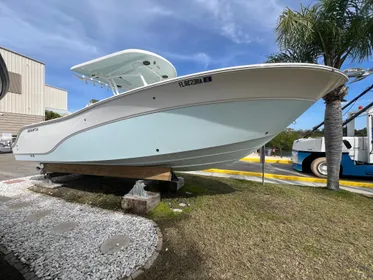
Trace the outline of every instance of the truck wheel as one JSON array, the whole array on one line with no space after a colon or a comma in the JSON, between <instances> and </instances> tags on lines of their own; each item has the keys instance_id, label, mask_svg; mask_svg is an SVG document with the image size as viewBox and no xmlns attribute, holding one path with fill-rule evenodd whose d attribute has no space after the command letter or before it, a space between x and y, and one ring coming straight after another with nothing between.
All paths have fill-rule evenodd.
<instances>
[{"instance_id":1,"label":"truck wheel","mask_svg":"<svg viewBox=\"0 0 373 280\"><path fill-rule=\"evenodd\" d=\"M314 175L321 178L326 178L327 176L327 167L326 158L324 157L319 157L312 161L311 165L311 169Z\"/></svg>"}]
</instances>

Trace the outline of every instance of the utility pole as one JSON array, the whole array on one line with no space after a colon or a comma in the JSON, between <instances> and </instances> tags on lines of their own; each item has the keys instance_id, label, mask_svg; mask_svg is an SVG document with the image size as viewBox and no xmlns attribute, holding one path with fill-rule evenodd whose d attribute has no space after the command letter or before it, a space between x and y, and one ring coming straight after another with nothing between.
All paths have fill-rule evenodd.
<instances>
[{"instance_id":1,"label":"utility pole","mask_svg":"<svg viewBox=\"0 0 373 280\"><path fill-rule=\"evenodd\" d=\"M261 147L260 152L260 161L262 164L262 185L264 185L264 176L265 168L264 170L265 158L265 145Z\"/></svg>"}]
</instances>

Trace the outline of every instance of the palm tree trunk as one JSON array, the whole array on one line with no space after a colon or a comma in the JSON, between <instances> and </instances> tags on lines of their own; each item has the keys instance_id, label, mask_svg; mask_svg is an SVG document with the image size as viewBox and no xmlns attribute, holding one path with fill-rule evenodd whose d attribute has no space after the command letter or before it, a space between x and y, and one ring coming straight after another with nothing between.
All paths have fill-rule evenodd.
<instances>
[{"instance_id":1,"label":"palm tree trunk","mask_svg":"<svg viewBox=\"0 0 373 280\"><path fill-rule=\"evenodd\" d=\"M327 162L327 168L328 172L327 181L327 185L328 189L335 190L339 190L339 184L340 164L342 156L342 142L343 138L341 101L347 92L347 88L343 86L327 94L324 98L326 102L325 117L324 123L325 141L325 147Z\"/></svg>"}]
</instances>

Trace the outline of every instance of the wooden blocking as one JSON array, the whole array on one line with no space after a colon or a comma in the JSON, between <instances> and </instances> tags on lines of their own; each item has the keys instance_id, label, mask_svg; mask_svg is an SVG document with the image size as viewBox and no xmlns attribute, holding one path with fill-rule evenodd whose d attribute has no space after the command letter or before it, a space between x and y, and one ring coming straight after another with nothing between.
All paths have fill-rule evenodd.
<instances>
[{"instance_id":1,"label":"wooden blocking","mask_svg":"<svg viewBox=\"0 0 373 280\"><path fill-rule=\"evenodd\" d=\"M158 190L162 193L177 193L179 189L183 187L184 185L184 178L182 177L176 177L175 173L174 175L173 173L173 177L171 181L153 181L154 186L155 185L152 190Z\"/></svg>"},{"instance_id":2,"label":"wooden blocking","mask_svg":"<svg viewBox=\"0 0 373 280\"><path fill-rule=\"evenodd\" d=\"M98 165L74 164L43 163L44 172L50 173L54 172L63 173L68 173L101 176L116 177L129 178L151 180L167 181L171 181L172 175L172 169L168 167L138 166L120 166Z\"/></svg>"},{"instance_id":3,"label":"wooden blocking","mask_svg":"<svg viewBox=\"0 0 373 280\"><path fill-rule=\"evenodd\" d=\"M169 190L172 192L176 192L181 188L184 186L184 178L182 177L177 177L175 176L171 182L170 180L169 186Z\"/></svg>"},{"instance_id":4,"label":"wooden blocking","mask_svg":"<svg viewBox=\"0 0 373 280\"><path fill-rule=\"evenodd\" d=\"M160 195L159 193L151 192L147 191L148 196L146 197L142 197L135 195L126 194L123 198L121 204L123 209L127 212L129 212L140 215L144 215L146 214L159 204L160 200Z\"/></svg>"}]
</instances>

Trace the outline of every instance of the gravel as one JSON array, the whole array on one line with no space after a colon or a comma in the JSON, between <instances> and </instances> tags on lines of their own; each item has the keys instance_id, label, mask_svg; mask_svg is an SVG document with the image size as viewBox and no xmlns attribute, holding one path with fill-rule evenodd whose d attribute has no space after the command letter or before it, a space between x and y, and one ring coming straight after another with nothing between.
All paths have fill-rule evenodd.
<instances>
[{"instance_id":1,"label":"gravel","mask_svg":"<svg viewBox=\"0 0 373 280\"><path fill-rule=\"evenodd\" d=\"M30 265L31 269L42 279L116 279L130 275L140 267L144 265L155 251L158 238L155 227L152 222L142 217L67 202L60 199L31 192L26 188L31 186L30 177L26 177L24 182L10 184L0 183L0 230L0 244L4 246L24 262ZM129 243L120 250L109 254L102 253L99 248L104 242L116 235L128 236ZM66 230L55 231L61 224L68 225L75 225Z\"/></svg>"}]
</instances>

